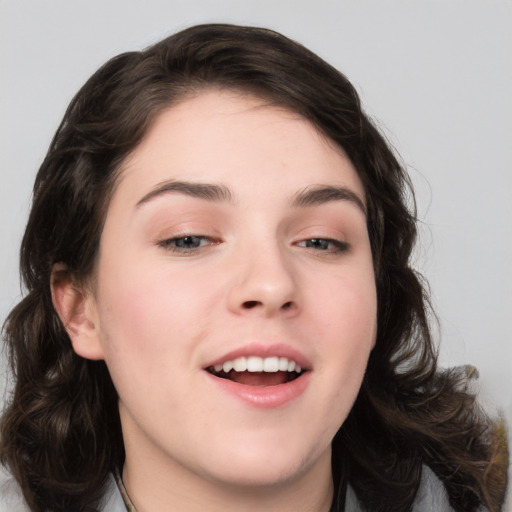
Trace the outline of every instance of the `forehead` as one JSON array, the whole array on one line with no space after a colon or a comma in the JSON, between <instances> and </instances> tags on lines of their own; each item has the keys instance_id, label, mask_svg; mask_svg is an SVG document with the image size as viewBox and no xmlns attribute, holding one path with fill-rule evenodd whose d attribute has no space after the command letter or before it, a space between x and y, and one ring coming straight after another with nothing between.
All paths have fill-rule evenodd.
<instances>
[{"instance_id":1,"label":"forehead","mask_svg":"<svg viewBox=\"0 0 512 512\"><path fill-rule=\"evenodd\" d=\"M364 190L356 171L343 150L322 134L308 121L299 115L284 108L273 105L260 98L251 95L229 91L212 90L203 92L163 111L156 118L141 143L126 160L120 171L119 187L124 195L131 195L133 200L142 193L161 182L171 179L220 183L257 195L259 190L258 184L271 182L276 190L292 194L302 187L325 183L349 187L364 199Z\"/></svg>"}]
</instances>

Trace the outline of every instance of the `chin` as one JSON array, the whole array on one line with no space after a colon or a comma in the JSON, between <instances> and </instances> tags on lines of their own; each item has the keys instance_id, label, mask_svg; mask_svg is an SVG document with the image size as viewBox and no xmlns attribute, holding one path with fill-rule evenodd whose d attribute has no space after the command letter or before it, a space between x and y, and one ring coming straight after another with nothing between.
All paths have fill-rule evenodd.
<instances>
[{"instance_id":1,"label":"chin","mask_svg":"<svg viewBox=\"0 0 512 512\"><path fill-rule=\"evenodd\" d=\"M233 464L223 472L219 473L219 468L216 468L216 473L214 480L225 485L229 485L241 488L256 488L273 487L287 484L297 480L306 472L305 468L300 464L276 464L271 461L265 461L264 463L254 464L239 463Z\"/></svg>"},{"instance_id":2,"label":"chin","mask_svg":"<svg viewBox=\"0 0 512 512\"><path fill-rule=\"evenodd\" d=\"M254 446L248 449L244 449L239 445L237 452L223 458L222 462L209 470L210 478L220 483L241 487L269 487L283 485L297 481L315 466L326 463L330 469L331 451L330 446L320 454L316 450L308 452L302 448L298 450L284 444L277 448L259 450Z\"/></svg>"}]
</instances>

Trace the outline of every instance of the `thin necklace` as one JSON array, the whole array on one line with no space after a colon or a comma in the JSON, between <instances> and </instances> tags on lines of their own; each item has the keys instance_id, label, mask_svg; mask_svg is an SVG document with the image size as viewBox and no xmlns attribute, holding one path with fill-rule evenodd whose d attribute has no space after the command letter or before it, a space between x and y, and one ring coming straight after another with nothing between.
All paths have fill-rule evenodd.
<instances>
[{"instance_id":1,"label":"thin necklace","mask_svg":"<svg viewBox=\"0 0 512 512\"><path fill-rule=\"evenodd\" d=\"M121 477L120 473L117 468L115 471L115 476L118 488L121 494L127 510L127 512L137 512L135 507L128 494Z\"/></svg>"}]
</instances>

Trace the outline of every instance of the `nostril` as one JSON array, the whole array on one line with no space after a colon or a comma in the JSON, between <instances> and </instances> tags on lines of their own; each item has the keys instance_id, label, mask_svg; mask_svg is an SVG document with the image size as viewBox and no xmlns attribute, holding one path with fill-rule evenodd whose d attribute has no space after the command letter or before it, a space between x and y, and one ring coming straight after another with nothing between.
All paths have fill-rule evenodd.
<instances>
[{"instance_id":1,"label":"nostril","mask_svg":"<svg viewBox=\"0 0 512 512\"><path fill-rule=\"evenodd\" d=\"M261 302L257 301L247 301L243 303L243 307L247 309L251 309L259 305L261 305Z\"/></svg>"},{"instance_id":2,"label":"nostril","mask_svg":"<svg viewBox=\"0 0 512 512\"><path fill-rule=\"evenodd\" d=\"M262 305L264 304L260 301L250 300L252 301L245 301L242 305L244 309L252 309ZM293 306L293 301L288 301L281 306L281 309L286 310L291 309Z\"/></svg>"}]
</instances>

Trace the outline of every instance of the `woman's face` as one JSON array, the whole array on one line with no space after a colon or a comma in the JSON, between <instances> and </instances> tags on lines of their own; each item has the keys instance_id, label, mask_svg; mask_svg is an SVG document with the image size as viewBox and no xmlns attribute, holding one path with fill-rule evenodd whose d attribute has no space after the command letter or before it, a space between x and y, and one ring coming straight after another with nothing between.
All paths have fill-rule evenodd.
<instances>
[{"instance_id":1,"label":"woman's face","mask_svg":"<svg viewBox=\"0 0 512 512\"><path fill-rule=\"evenodd\" d=\"M247 95L210 90L164 111L124 165L110 204L102 236L93 294L87 300L87 311L94 329L98 357L105 359L118 392L128 468L150 464L153 470L235 485L262 485L289 482L305 475L330 471L330 442L350 410L358 392L376 333L376 295L371 252L366 226L363 187L349 159L308 122L294 114Z\"/></svg>"}]
</instances>

